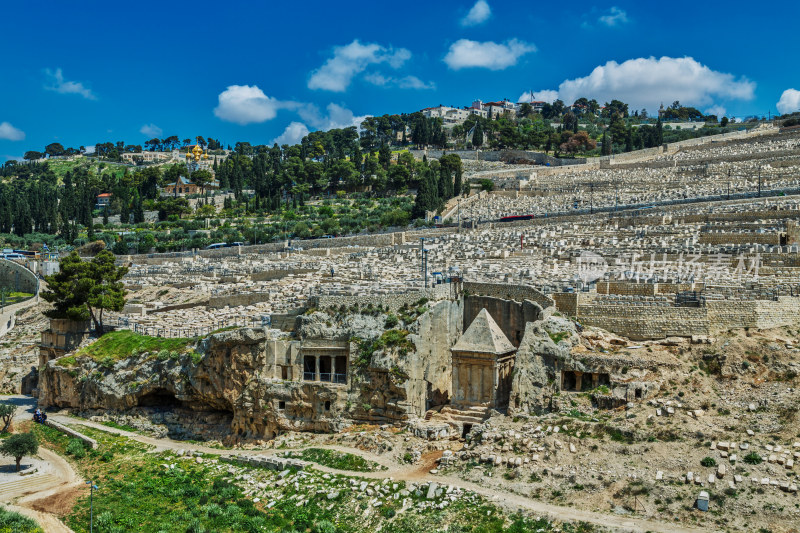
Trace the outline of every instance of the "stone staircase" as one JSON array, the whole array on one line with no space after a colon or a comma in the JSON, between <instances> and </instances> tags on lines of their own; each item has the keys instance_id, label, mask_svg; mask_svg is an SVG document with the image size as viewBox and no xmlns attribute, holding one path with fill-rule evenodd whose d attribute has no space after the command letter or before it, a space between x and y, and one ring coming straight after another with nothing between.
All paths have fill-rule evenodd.
<instances>
[{"instance_id":1,"label":"stone staircase","mask_svg":"<svg viewBox=\"0 0 800 533\"><path fill-rule=\"evenodd\" d=\"M0 501L9 502L15 499L40 490L45 490L59 484L59 478L51 474L42 473L38 473L27 476L16 478L12 480L0 483Z\"/></svg>"}]
</instances>

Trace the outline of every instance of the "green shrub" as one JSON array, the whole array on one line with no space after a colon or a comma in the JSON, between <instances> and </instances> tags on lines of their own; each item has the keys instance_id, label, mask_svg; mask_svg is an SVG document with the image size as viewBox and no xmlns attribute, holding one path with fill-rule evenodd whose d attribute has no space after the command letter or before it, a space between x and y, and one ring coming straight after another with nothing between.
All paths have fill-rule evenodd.
<instances>
[{"instance_id":1,"label":"green shrub","mask_svg":"<svg viewBox=\"0 0 800 533\"><path fill-rule=\"evenodd\" d=\"M35 521L20 514L6 510L4 507L0 506L0 532L17 533L42 533L42 530Z\"/></svg>"},{"instance_id":2,"label":"green shrub","mask_svg":"<svg viewBox=\"0 0 800 533\"><path fill-rule=\"evenodd\" d=\"M399 324L399 320L397 316L393 314L389 314L386 319L385 324L385 328L388 329L392 329Z\"/></svg>"},{"instance_id":3,"label":"green shrub","mask_svg":"<svg viewBox=\"0 0 800 533\"><path fill-rule=\"evenodd\" d=\"M65 450L68 455L71 455L77 459L80 459L86 456L86 449L82 440L77 438L72 438L69 442Z\"/></svg>"},{"instance_id":4,"label":"green shrub","mask_svg":"<svg viewBox=\"0 0 800 533\"><path fill-rule=\"evenodd\" d=\"M168 359L170 355L169 351L165 349L163 349L159 351L157 355L157 359L160 361L164 361Z\"/></svg>"},{"instance_id":5,"label":"green shrub","mask_svg":"<svg viewBox=\"0 0 800 533\"><path fill-rule=\"evenodd\" d=\"M717 464L715 459L710 457L704 457L700 462L702 466L707 467L713 467Z\"/></svg>"},{"instance_id":6,"label":"green shrub","mask_svg":"<svg viewBox=\"0 0 800 533\"><path fill-rule=\"evenodd\" d=\"M746 455L742 460L747 464L753 465L757 465L763 462L762 458L759 454L753 451Z\"/></svg>"}]
</instances>

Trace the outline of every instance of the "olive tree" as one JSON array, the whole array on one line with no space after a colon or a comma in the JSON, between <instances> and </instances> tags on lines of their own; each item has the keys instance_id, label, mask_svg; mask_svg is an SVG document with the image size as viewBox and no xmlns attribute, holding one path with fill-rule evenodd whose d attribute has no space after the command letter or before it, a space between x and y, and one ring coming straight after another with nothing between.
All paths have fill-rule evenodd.
<instances>
[{"instance_id":1,"label":"olive tree","mask_svg":"<svg viewBox=\"0 0 800 533\"><path fill-rule=\"evenodd\" d=\"M16 462L16 470L20 471L20 464L23 457L36 454L38 450L38 442L34 433L22 433L15 434L3 440L0 444L0 454L14 457Z\"/></svg>"}]
</instances>

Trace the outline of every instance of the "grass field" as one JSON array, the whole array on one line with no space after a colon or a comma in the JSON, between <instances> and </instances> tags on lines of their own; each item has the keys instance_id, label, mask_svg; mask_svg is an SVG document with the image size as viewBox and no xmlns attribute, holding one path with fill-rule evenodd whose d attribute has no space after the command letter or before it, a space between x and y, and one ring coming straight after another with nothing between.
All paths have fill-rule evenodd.
<instances>
[{"instance_id":1,"label":"grass field","mask_svg":"<svg viewBox=\"0 0 800 533\"><path fill-rule=\"evenodd\" d=\"M360 492L348 488L363 481L355 476L322 474L312 469L292 473L288 479L297 478L301 483L277 483L284 476L275 471L216 464L216 456L204 455L202 463L178 457L171 452L153 453L149 447L135 441L90 428L81 428L82 432L98 441L98 449L77 453L75 441L51 428L35 424L33 429L42 444L69 458L82 477L93 481L100 489L94 493L94 531L105 533L140 531L172 533L196 532L347 533L386 531L397 533L449 532L468 533L520 533L528 531L578 533L594 531L590 526L568 524L556 526L545 519L535 519L506 513L477 495L468 496L440 506L430 501L418 490L406 494L405 498L410 507L403 507L403 500L387 498L379 507L366 500ZM89 495L87 490L63 520L77 533L89 531ZM255 477L270 495L265 499L255 498L238 484L244 476ZM387 488L401 492L406 486L404 482L397 482Z\"/></svg>"},{"instance_id":2,"label":"grass field","mask_svg":"<svg viewBox=\"0 0 800 533\"><path fill-rule=\"evenodd\" d=\"M286 456L297 458L332 468L357 472L373 472L381 469L379 464L356 455L348 453L343 453L332 450L316 448L310 448L297 452L287 452Z\"/></svg>"},{"instance_id":3,"label":"grass field","mask_svg":"<svg viewBox=\"0 0 800 533\"><path fill-rule=\"evenodd\" d=\"M131 356L135 353L168 351L167 352L187 353L189 344L193 343L193 339L185 338L165 338L145 336L128 330L120 330L107 333L95 342L81 349L73 355L59 359L59 363L64 366L74 366L80 357L89 357L96 361L106 363L113 363Z\"/></svg>"}]
</instances>

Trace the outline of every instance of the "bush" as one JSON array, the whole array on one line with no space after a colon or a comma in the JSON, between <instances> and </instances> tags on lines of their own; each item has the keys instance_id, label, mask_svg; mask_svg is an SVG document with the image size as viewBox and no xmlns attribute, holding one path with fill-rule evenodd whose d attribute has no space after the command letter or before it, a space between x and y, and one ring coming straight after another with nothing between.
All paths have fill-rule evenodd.
<instances>
[{"instance_id":1,"label":"bush","mask_svg":"<svg viewBox=\"0 0 800 533\"><path fill-rule=\"evenodd\" d=\"M27 533L42 533L42 529L38 526L36 522L20 514L6 510L4 507L0 506L0 532Z\"/></svg>"},{"instance_id":2,"label":"bush","mask_svg":"<svg viewBox=\"0 0 800 533\"><path fill-rule=\"evenodd\" d=\"M386 319L385 324L385 328L388 329L392 329L399 324L399 320L397 316L393 314L389 314Z\"/></svg>"},{"instance_id":3,"label":"bush","mask_svg":"<svg viewBox=\"0 0 800 533\"><path fill-rule=\"evenodd\" d=\"M702 466L707 467L713 467L717 464L715 459L710 457L704 457L700 462Z\"/></svg>"},{"instance_id":4,"label":"bush","mask_svg":"<svg viewBox=\"0 0 800 533\"><path fill-rule=\"evenodd\" d=\"M77 438L72 438L69 442L65 450L66 454L71 455L77 459L85 457L86 453L86 449L82 440Z\"/></svg>"},{"instance_id":5,"label":"bush","mask_svg":"<svg viewBox=\"0 0 800 533\"><path fill-rule=\"evenodd\" d=\"M763 462L762 458L759 454L753 451L746 455L742 460L747 464L753 465L757 465Z\"/></svg>"}]
</instances>

